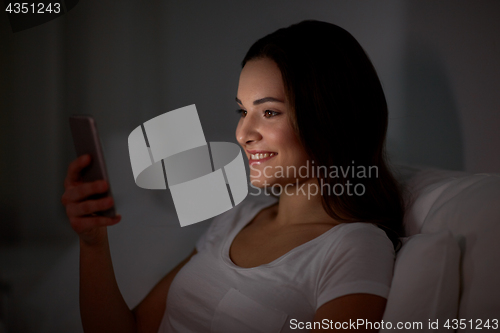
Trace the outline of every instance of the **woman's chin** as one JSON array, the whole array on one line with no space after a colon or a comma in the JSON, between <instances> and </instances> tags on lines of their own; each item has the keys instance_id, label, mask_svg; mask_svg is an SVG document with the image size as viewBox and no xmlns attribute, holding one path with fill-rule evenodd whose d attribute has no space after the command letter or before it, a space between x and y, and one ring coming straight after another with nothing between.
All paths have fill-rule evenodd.
<instances>
[{"instance_id":1,"label":"woman's chin","mask_svg":"<svg viewBox=\"0 0 500 333\"><path fill-rule=\"evenodd\" d=\"M271 183L269 179L254 179L250 178L250 182L252 187L261 188L266 188L274 184L272 181Z\"/></svg>"}]
</instances>

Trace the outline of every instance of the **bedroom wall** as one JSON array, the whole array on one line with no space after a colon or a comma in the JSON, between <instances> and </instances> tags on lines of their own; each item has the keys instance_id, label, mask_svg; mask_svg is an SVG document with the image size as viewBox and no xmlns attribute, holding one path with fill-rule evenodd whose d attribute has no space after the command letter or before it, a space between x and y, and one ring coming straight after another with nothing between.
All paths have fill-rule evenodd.
<instances>
[{"instance_id":1,"label":"bedroom wall","mask_svg":"<svg viewBox=\"0 0 500 333\"><path fill-rule=\"evenodd\" d=\"M406 153L402 155L406 161L471 172L500 172L500 99L498 94L500 86L500 21L498 17L500 10L500 2L496 1L406 1L406 7L403 71L404 109L407 114L404 127L406 134L403 139Z\"/></svg>"},{"instance_id":2,"label":"bedroom wall","mask_svg":"<svg viewBox=\"0 0 500 333\"><path fill-rule=\"evenodd\" d=\"M133 1L84 1L64 16L41 26L14 34L10 30L6 15L0 15L0 82L1 86L0 143L2 158L0 162L0 212L5 220L0 225L1 243L71 241L75 239L65 219L60 201L67 164L75 157L66 118L72 113L90 113L95 116L105 142L121 136L123 145L127 134L140 123L164 112L193 103L197 105L207 140L233 141L237 116L233 111L241 59L252 42L275 29L308 18L334 22L350 31L361 43L374 63L385 89L390 109L388 144L390 156L396 161L474 172L500 171L500 101L497 96L500 85L499 1L483 1L476 3L465 1L387 1L374 3L370 1L314 1L237 2L151 1L146 4ZM130 193L143 201L146 196L141 189L135 189L126 158L111 175L113 183L126 183ZM168 210L173 208L167 192L158 196Z\"/></svg>"}]
</instances>

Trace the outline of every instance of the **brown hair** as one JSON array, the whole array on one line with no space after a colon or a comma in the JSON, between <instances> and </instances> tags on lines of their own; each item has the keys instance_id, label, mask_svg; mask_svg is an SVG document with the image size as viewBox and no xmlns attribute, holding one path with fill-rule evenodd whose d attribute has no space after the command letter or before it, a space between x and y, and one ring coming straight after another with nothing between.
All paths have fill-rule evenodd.
<instances>
[{"instance_id":1,"label":"brown hair","mask_svg":"<svg viewBox=\"0 0 500 333\"><path fill-rule=\"evenodd\" d=\"M345 30L333 24L319 21L307 20L276 31L260 39L252 45L242 62L242 67L250 60L264 57L272 59L278 66L283 78L287 100L292 110L292 125L310 157L316 166L333 166L344 168L358 166L377 166L379 177L353 178L351 172L345 177L333 178L323 173L318 176L319 184L331 188L340 183L345 189L349 184L363 184L366 191L363 195L336 195L329 191L323 191L322 200L324 209L331 217L344 222L360 221L373 223L384 229L394 245L398 244L398 236L402 236L402 222L404 214L404 202L402 198L401 188L389 169L385 149L385 142L388 123L388 111L385 96L380 82L372 63L356 39Z\"/></svg>"}]
</instances>

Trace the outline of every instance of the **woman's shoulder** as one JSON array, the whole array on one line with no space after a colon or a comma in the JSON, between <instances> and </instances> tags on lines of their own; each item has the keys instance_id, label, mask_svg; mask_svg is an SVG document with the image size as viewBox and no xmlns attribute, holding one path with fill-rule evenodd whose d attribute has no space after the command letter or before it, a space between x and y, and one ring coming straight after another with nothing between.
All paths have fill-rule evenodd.
<instances>
[{"instance_id":1,"label":"woman's shoulder","mask_svg":"<svg viewBox=\"0 0 500 333\"><path fill-rule=\"evenodd\" d=\"M336 234L337 238L332 238L331 242L327 242L326 250L320 262L319 271L317 302L317 308L328 301L338 297L350 294L365 293L372 294L387 298L391 282L395 256L392 244L383 231L373 224L365 222L352 222L338 225Z\"/></svg>"},{"instance_id":2,"label":"woman's shoulder","mask_svg":"<svg viewBox=\"0 0 500 333\"><path fill-rule=\"evenodd\" d=\"M381 234L379 233L385 234L385 232L374 224L373 223L365 222L349 222L347 223L342 223L337 226L342 234L348 235L349 234Z\"/></svg>"},{"instance_id":3,"label":"woman's shoulder","mask_svg":"<svg viewBox=\"0 0 500 333\"><path fill-rule=\"evenodd\" d=\"M332 236L335 240L335 244L339 247L347 249L356 249L369 251L376 249L384 248L389 251L393 251L393 247L392 243L384 231L374 224L366 222L353 222L349 223L343 223L334 227L338 230Z\"/></svg>"}]
</instances>

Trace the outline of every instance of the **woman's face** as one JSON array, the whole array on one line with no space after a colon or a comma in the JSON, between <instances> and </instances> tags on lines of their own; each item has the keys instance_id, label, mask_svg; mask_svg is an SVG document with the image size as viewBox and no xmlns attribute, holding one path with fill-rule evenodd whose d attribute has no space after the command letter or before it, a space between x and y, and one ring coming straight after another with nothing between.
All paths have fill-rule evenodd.
<instances>
[{"instance_id":1,"label":"woman's face","mask_svg":"<svg viewBox=\"0 0 500 333\"><path fill-rule=\"evenodd\" d=\"M281 73L276 63L268 58L253 59L247 62L241 72L236 100L241 110L241 116L236 131L236 138L246 153L250 166L250 182L257 187L264 187L278 184L282 186L294 182L299 176L299 168L306 165L308 157L304 148L295 134L290 121L291 112L286 101L285 91Z\"/></svg>"}]
</instances>

